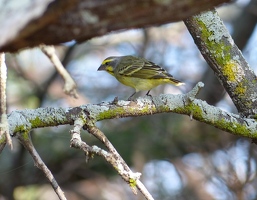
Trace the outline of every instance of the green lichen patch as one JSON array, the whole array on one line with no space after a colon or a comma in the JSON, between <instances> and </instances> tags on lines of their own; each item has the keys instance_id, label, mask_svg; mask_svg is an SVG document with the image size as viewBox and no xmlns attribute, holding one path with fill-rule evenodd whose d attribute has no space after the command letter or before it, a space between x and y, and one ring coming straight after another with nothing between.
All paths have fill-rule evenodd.
<instances>
[{"instance_id":1,"label":"green lichen patch","mask_svg":"<svg viewBox=\"0 0 257 200\"><path fill-rule=\"evenodd\" d=\"M4 133L0 138L0 144L2 144L6 142L6 137Z\"/></svg>"},{"instance_id":2,"label":"green lichen patch","mask_svg":"<svg viewBox=\"0 0 257 200\"><path fill-rule=\"evenodd\" d=\"M202 121L204 118L204 114L200 106L199 106L195 104L191 103L192 104L188 104L185 108L181 108L184 110L185 109L191 112L189 114L193 116L193 118L198 119L200 121Z\"/></svg>"},{"instance_id":3,"label":"green lichen patch","mask_svg":"<svg viewBox=\"0 0 257 200\"><path fill-rule=\"evenodd\" d=\"M137 181L134 179L130 178L129 180L129 184L131 188L135 188L137 184Z\"/></svg>"},{"instance_id":4,"label":"green lichen patch","mask_svg":"<svg viewBox=\"0 0 257 200\"><path fill-rule=\"evenodd\" d=\"M39 117L35 117L34 119L30 120L30 122L33 128L34 127L42 127L43 126L43 122L42 121Z\"/></svg>"},{"instance_id":5,"label":"green lichen patch","mask_svg":"<svg viewBox=\"0 0 257 200\"><path fill-rule=\"evenodd\" d=\"M219 128L234 134L237 135L252 138L257 138L257 132L252 132L245 124L241 124L235 121L236 122L229 121L231 122L229 122L223 118L224 119L218 120L215 122L215 126Z\"/></svg>"},{"instance_id":6,"label":"green lichen patch","mask_svg":"<svg viewBox=\"0 0 257 200\"><path fill-rule=\"evenodd\" d=\"M235 89L235 93L240 96L241 95L245 95L246 91L246 88L242 82L239 82L236 87Z\"/></svg>"},{"instance_id":7,"label":"green lichen patch","mask_svg":"<svg viewBox=\"0 0 257 200\"><path fill-rule=\"evenodd\" d=\"M200 36L202 41L203 41L211 55L215 60L218 64L224 75L227 77L228 81L233 82L237 81L237 82L241 81L244 76L243 72L240 71L240 67L238 63L238 58L234 56L231 50L233 46L233 42L231 37L220 19L216 13L210 11L203 14L198 15L195 17L196 21L199 26L201 31Z\"/></svg>"},{"instance_id":8,"label":"green lichen patch","mask_svg":"<svg viewBox=\"0 0 257 200\"><path fill-rule=\"evenodd\" d=\"M14 132L13 130L14 133L19 132L25 132L30 130L30 128L25 125L19 125L21 126L16 126Z\"/></svg>"},{"instance_id":9,"label":"green lichen patch","mask_svg":"<svg viewBox=\"0 0 257 200\"><path fill-rule=\"evenodd\" d=\"M125 114L127 112L123 109L125 108L120 107L120 108L118 107L114 109L103 110L105 111L99 113L97 117L97 120L110 119L116 116L121 116Z\"/></svg>"},{"instance_id":10,"label":"green lichen patch","mask_svg":"<svg viewBox=\"0 0 257 200\"><path fill-rule=\"evenodd\" d=\"M223 74L227 77L228 81L232 82L236 81L236 74L233 69L235 65L233 62L228 62L230 63L226 63L223 67Z\"/></svg>"},{"instance_id":11,"label":"green lichen patch","mask_svg":"<svg viewBox=\"0 0 257 200\"><path fill-rule=\"evenodd\" d=\"M226 44L220 37L219 41L217 38L213 37L215 33L207 28L205 24L201 21L198 20L198 24L201 28L201 37L205 44L208 50L215 59L218 64L222 66L228 65L231 60L231 44Z\"/></svg>"},{"instance_id":12,"label":"green lichen patch","mask_svg":"<svg viewBox=\"0 0 257 200\"><path fill-rule=\"evenodd\" d=\"M28 141L29 139L30 141L29 130L26 131L24 131L20 132L20 135L23 139L24 140Z\"/></svg>"}]
</instances>

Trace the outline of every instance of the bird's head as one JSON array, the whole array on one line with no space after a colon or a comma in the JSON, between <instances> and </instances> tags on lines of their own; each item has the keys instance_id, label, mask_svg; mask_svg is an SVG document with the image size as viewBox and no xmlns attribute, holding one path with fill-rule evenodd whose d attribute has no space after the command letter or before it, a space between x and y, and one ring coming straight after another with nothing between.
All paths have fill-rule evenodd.
<instances>
[{"instance_id":1,"label":"bird's head","mask_svg":"<svg viewBox=\"0 0 257 200\"><path fill-rule=\"evenodd\" d=\"M109 57L107 58L103 61L101 65L98 69L98 71L103 71L103 70L111 74L112 75L114 75L114 71L118 64L120 60L120 57Z\"/></svg>"}]
</instances>

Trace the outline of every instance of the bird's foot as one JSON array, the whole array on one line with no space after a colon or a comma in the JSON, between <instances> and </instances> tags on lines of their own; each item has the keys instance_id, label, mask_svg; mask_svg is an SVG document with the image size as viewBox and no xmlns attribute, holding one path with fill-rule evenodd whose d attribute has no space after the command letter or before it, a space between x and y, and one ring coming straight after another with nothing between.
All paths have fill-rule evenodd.
<instances>
[{"instance_id":1,"label":"bird's foot","mask_svg":"<svg viewBox=\"0 0 257 200\"><path fill-rule=\"evenodd\" d=\"M152 95L150 93L150 89L146 94L146 96L151 97L149 98L153 99Z\"/></svg>"},{"instance_id":2,"label":"bird's foot","mask_svg":"<svg viewBox=\"0 0 257 200\"><path fill-rule=\"evenodd\" d=\"M136 93L135 91L128 99L128 101L132 101L133 99L132 98Z\"/></svg>"}]
</instances>

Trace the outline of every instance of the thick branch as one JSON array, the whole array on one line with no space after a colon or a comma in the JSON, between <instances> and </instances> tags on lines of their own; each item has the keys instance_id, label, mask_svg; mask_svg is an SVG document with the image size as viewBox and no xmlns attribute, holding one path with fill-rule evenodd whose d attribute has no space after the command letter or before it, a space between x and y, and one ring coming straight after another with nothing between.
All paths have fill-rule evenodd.
<instances>
[{"instance_id":1,"label":"thick branch","mask_svg":"<svg viewBox=\"0 0 257 200\"><path fill-rule=\"evenodd\" d=\"M43 127L56 126L66 124L73 124L76 119L85 115L93 121L100 121L105 119L122 118L126 117L148 115L171 112L192 116L195 119L236 135L252 138L257 138L257 122L253 119L243 118L238 115L233 114L223 111L220 109L209 105L204 101L194 98L199 89L200 83L192 91L186 94L176 95L168 94L152 97L152 99L148 97L136 99L135 101L125 101L121 100L115 103L105 103L89 105L84 105L79 107L63 109L65 108L41 108L33 110L15 111L8 116L8 120L10 127L10 132L14 134L19 131L35 128Z\"/></svg>"},{"instance_id":2,"label":"thick branch","mask_svg":"<svg viewBox=\"0 0 257 200\"><path fill-rule=\"evenodd\" d=\"M238 110L238 112L246 116L257 114L257 78L253 71L243 57L241 52L235 44L223 23L215 10L214 10L201 13L185 20L185 23L199 49L206 60L215 73L218 78L225 88Z\"/></svg>"},{"instance_id":3,"label":"thick branch","mask_svg":"<svg viewBox=\"0 0 257 200\"><path fill-rule=\"evenodd\" d=\"M21 7L22 4L13 8L9 6L7 11L2 9L0 13L0 25L1 29L0 38L0 51L16 51L22 48L37 46L43 43L50 45L57 44L74 40L81 42L96 36L100 36L112 31L136 28L141 28L155 25L159 25L171 22L183 20L202 11L212 8L230 0L176 0L168 1L146 0L132 0L128 1L114 0L110 1L94 0L57 0L50 4L43 15L39 17L49 0L45 3L41 2L31 5L25 4L25 7ZM9 24L18 24L18 26L5 26ZM8 0L15 5L16 0ZM31 15L32 7L34 11L39 10ZM2 5L3 9L7 7ZM12 17L9 17L11 12Z\"/></svg>"}]
</instances>

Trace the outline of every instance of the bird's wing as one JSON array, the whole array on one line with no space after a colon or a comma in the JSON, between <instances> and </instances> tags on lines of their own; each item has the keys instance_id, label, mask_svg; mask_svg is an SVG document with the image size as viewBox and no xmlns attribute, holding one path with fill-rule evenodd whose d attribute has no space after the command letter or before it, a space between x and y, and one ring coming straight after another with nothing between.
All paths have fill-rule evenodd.
<instances>
[{"instance_id":1,"label":"bird's wing","mask_svg":"<svg viewBox=\"0 0 257 200\"><path fill-rule=\"evenodd\" d=\"M152 79L166 78L170 78L173 76L169 74L163 69L157 65L149 61L145 60L139 60L135 61L134 59L133 64L125 66L121 69L119 70L119 74L125 76L133 77L137 78Z\"/></svg>"}]
</instances>

